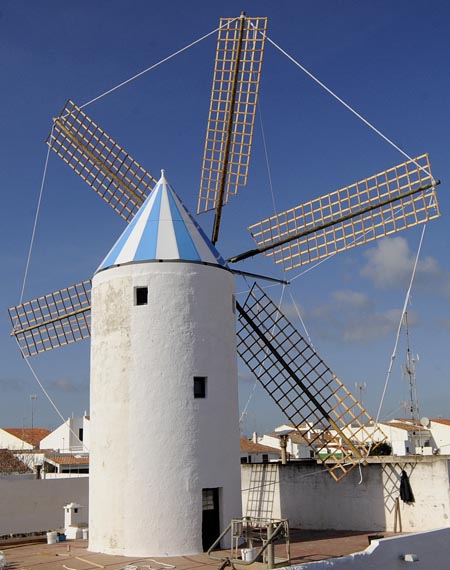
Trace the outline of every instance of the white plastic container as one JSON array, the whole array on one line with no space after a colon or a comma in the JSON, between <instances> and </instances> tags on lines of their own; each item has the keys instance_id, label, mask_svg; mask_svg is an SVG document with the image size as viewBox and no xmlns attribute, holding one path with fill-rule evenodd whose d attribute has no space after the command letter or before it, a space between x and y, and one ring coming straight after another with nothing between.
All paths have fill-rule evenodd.
<instances>
[{"instance_id":1,"label":"white plastic container","mask_svg":"<svg viewBox=\"0 0 450 570\"><path fill-rule=\"evenodd\" d=\"M89 539L88 538L89 533L89 529L87 528L83 528L82 531L82 538L85 540Z\"/></svg>"},{"instance_id":2,"label":"white plastic container","mask_svg":"<svg viewBox=\"0 0 450 570\"><path fill-rule=\"evenodd\" d=\"M48 532L47 533L47 544L55 544L56 542L57 532L55 531L50 531Z\"/></svg>"},{"instance_id":3,"label":"white plastic container","mask_svg":"<svg viewBox=\"0 0 450 570\"><path fill-rule=\"evenodd\" d=\"M256 551L256 548L243 548L245 549L241 549L241 556L243 561L248 562L252 561L254 559Z\"/></svg>"}]
</instances>

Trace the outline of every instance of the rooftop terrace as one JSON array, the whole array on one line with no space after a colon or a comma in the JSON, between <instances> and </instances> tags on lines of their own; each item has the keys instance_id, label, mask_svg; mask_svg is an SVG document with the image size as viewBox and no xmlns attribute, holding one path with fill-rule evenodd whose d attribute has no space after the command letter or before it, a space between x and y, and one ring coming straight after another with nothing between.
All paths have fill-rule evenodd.
<instances>
[{"instance_id":1,"label":"rooftop terrace","mask_svg":"<svg viewBox=\"0 0 450 570\"><path fill-rule=\"evenodd\" d=\"M178 570L217 570L220 566L220 562L211 559L205 554L191 556L171 557L152 559L147 558L143 559L107 555L89 552L87 548L88 540L76 540L49 545L43 542L9 543L0 543L0 549L4 551L8 564L7 568L26 570L92 570L96 568L104 568L110 570L121 570L128 566L141 570L146 570L150 568L154 570L167 570L164 564L171 564ZM298 564L338 557L364 550L369 545L368 536L372 533L360 533L340 531L318 531L291 529L291 564ZM393 533L383 533L384 537L393 536ZM229 551L223 551L225 557Z\"/></svg>"}]
</instances>

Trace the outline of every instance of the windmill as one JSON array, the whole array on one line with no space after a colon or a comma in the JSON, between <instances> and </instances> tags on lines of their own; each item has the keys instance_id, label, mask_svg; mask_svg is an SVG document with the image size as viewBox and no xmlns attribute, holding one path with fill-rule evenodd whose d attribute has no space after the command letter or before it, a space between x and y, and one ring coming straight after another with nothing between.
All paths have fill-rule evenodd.
<instances>
[{"instance_id":1,"label":"windmill","mask_svg":"<svg viewBox=\"0 0 450 570\"><path fill-rule=\"evenodd\" d=\"M206 261L199 255L200 264L226 267L227 273L245 273L233 267L240 261L262 253L289 270L424 222L439 216L435 189L437 182L432 178L428 155L421 156L254 224L249 228L257 247L224 261L214 247L219 238L223 208L247 181L267 23L267 19L242 16L220 20L197 214L215 210L211 250L214 260ZM291 423L306 429L309 441L334 479L339 480L367 457L369 447L382 443L384 436L362 406L256 282L243 304L234 303L238 315L237 346L238 353ZM97 125L73 101L68 101L55 122L46 143L62 159L129 224L122 237L127 239L142 218L146 203L149 210L147 220L152 217L151 196L165 193L167 203L176 203L179 219L183 219L194 243L202 237L204 243L209 244L194 219L186 213L164 176L158 181ZM90 336L91 281L87 280L9 309L15 337L25 358ZM95 278L108 291L105 277L114 267L121 271L144 260L115 257L121 237L100 266ZM145 278L141 286L133 285L135 305L148 305L152 291ZM99 550L115 552L119 537L104 536L98 539ZM194 388L199 395L207 390L204 376L195 376ZM334 454L320 453L331 439L339 443ZM105 293L99 302L104 308L113 295ZM184 537L188 549L195 550L195 543ZM112 409L117 403L111 396L106 402ZM132 546L133 555L142 554L138 546ZM97 336L96 325L92 334L92 344ZM193 503L186 511L193 512L197 508ZM101 523L107 524L107 516L101 515ZM232 295L230 286L223 284L228 293ZM204 495L205 502L216 498ZM119 400L128 396L120 392Z\"/></svg>"}]
</instances>

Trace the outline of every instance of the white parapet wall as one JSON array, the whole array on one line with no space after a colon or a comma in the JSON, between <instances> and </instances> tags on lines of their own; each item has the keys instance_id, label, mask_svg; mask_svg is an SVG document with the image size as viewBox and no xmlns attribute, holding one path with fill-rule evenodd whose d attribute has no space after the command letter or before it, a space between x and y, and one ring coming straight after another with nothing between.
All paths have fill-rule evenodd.
<instances>
[{"instance_id":1,"label":"white parapet wall","mask_svg":"<svg viewBox=\"0 0 450 570\"><path fill-rule=\"evenodd\" d=\"M367 466L353 469L341 482L336 483L320 465L312 461L291 462L284 466L277 464L242 465L242 494L244 515L280 518L288 518L292 528L370 531L401 531L405 532L426 531L446 526L450 523L449 479L449 457L411 457L374 457ZM408 474L416 502L408 505L399 499L401 473L403 469Z\"/></svg>"},{"instance_id":2,"label":"white parapet wall","mask_svg":"<svg viewBox=\"0 0 450 570\"><path fill-rule=\"evenodd\" d=\"M304 564L291 566L288 570L343 570L351 568L353 570L401 570L410 567L408 562L414 562L413 570L448 570L449 566L450 545L450 527L437 530L389 538L373 542L365 551L347 556Z\"/></svg>"},{"instance_id":3,"label":"white parapet wall","mask_svg":"<svg viewBox=\"0 0 450 570\"><path fill-rule=\"evenodd\" d=\"M63 506L71 502L76 502L84 506L84 515L88 521L88 478L80 478L49 480L36 480L27 475L23 476L15 475L16 476L0 477L0 536L11 534L56 530L64 527L64 513Z\"/></svg>"}]
</instances>

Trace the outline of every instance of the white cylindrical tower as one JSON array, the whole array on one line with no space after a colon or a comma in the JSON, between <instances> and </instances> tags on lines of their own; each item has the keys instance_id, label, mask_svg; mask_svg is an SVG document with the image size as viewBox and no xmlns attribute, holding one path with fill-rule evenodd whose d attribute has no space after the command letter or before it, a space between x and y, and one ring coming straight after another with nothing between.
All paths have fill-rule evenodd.
<instances>
[{"instance_id":1,"label":"white cylindrical tower","mask_svg":"<svg viewBox=\"0 0 450 570\"><path fill-rule=\"evenodd\" d=\"M241 514L237 377L234 302L234 277L218 253L190 216L163 176L134 219L103 262L93 279L92 294L90 499L89 550L142 557L193 554L203 551L204 542L219 534L232 518Z\"/></svg>"}]
</instances>

